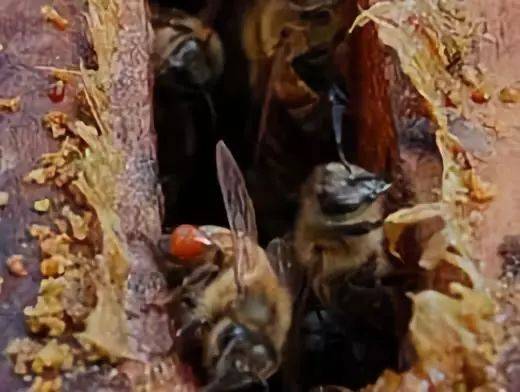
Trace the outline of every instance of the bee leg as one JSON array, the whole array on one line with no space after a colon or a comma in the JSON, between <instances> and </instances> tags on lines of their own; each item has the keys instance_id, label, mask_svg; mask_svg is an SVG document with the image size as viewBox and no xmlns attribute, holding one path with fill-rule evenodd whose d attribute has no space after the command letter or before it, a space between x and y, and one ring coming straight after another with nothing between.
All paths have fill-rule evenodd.
<instances>
[{"instance_id":1,"label":"bee leg","mask_svg":"<svg viewBox=\"0 0 520 392\"><path fill-rule=\"evenodd\" d=\"M207 287L210 282L218 272L218 267L209 263L199 267L195 270L183 280L182 284L176 291L175 295L181 301L189 307L195 307L197 303L200 293Z\"/></svg>"},{"instance_id":2,"label":"bee leg","mask_svg":"<svg viewBox=\"0 0 520 392\"><path fill-rule=\"evenodd\" d=\"M180 278L181 281L188 271L186 267L167 252L167 244L169 240L169 235L162 235L157 243L152 240L149 236L141 232L137 232L128 238L129 242L139 240L145 244L151 252L155 261L163 273L171 274L173 271L175 275L169 277Z\"/></svg>"},{"instance_id":3,"label":"bee leg","mask_svg":"<svg viewBox=\"0 0 520 392\"><path fill-rule=\"evenodd\" d=\"M185 325L178 329L175 334L176 337L183 337L189 334L195 334L198 329L209 324L207 320L198 318L194 318Z\"/></svg>"},{"instance_id":4,"label":"bee leg","mask_svg":"<svg viewBox=\"0 0 520 392\"><path fill-rule=\"evenodd\" d=\"M172 291L174 292L169 292L155 299L154 300L151 304L157 306L162 307L167 305L174 301L174 300L177 295L177 291Z\"/></svg>"},{"instance_id":5,"label":"bee leg","mask_svg":"<svg viewBox=\"0 0 520 392\"><path fill-rule=\"evenodd\" d=\"M218 266L217 266L212 263L206 263L193 271L189 276L184 279L183 284L184 287L188 287L196 290L205 287L215 276L219 270Z\"/></svg>"}]
</instances>

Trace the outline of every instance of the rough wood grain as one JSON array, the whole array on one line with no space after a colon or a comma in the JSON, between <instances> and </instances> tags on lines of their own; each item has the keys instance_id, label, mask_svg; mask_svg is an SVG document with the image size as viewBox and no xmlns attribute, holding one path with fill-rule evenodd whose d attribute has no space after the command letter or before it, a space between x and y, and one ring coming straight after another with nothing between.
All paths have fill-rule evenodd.
<instances>
[{"instance_id":1,"label":"rough wood grain","mask_svg":"<svg viewBox=\"0 0 520 392\"><path fill-rule=\"evenodd\" d=\"M511 86L519 80L518 66L520 62L520 26L516 22L520 16L520 8L515 0L501 0L492 3L481 0L468 2L474 13L485 20L488 32L488 39L482 38L479 42L479 60L485 67L487 77L491 79L492 87L492 100L486 105L471 105L468 109L468 114L477 124L488 125L486 130L491 140L492 149L482 162L478 162L477 170L483 177L497 186L498 194L483 213L483 219L477 230L478 253L485 264L486 273L491 276L497 276L501 271L501 258L498 251L506 236L520 236L520 174L518 170L520 163L520 136L518 132L519 104L504 104L498 98L498 92L504 87Z\"/></svg>"},{"instance_id":2,"label":"rough wood grain","mask_svg":"<svg viewBox=\"0 0 520 392\"><path fill-rule=\"evenodd\" d=\"M64 31L59 31L42 17L40 8L48 2L38 0L8 1L0 3L0 91L0 98L21 97L22 105L20 111L13 113L0 112L0 188L10 194L9 204L0 211L0 230L2 237L0 244L0 273L5 279L1 294L0 327L4 331L0 339L0 350L4 350L10 339L27 334L22 312L24 307L34 303L40 280L37 243L28 237L27 228L32 223L50 224L55 211L40 216L31 210L33 201L44 197L61 198L60 193L49 186L42 186L22 184L21 180L35 165L42 154L58 150L58 145L41 125L41 117L50 110L58 110L66 113L72 118L78 118L77 96L79 81L67 85L65 100L55 104L46 96L53 82L49 70L37 68L45 66L78 70L81 58L87 66L92 63L89 59L88 28L83 16L88 6L82 2L64 1L54 5L62 15L69 20L70 26ZM155 296L162 295L165 287L150 245L157 242L161 233L161 194L157 179L155 141L151 111L152 103L152 87L149 59L151 34L145 0L119 1L117 47L111 62L111 87L108 93L112 145L123 154L124 169L116 179L116 209L121 221L121 241L129 251L130 283L138 283L139 289L152 290ZM86 372L64 380L64 390L133 390L142 381L146 363L171 359L172 342L168 315L163 307L148 307L136 291L136 285L129 284L124 297L131 348L143 363L127 361L119 365L119 375L96 366ZM3 355L0 364L1 390L15 390L28 387L19 376L14 376L10 362ZM27 278L14 278L7 273L4 261L10 254L23 254L30 273ZM175 369L176 361L174 357L171 382L167 386L192 391L191 376L182 369Z\"/></svg>"},{"instance_id":3,"label":"rough wood grain","mask_svg":"<svg viewBox=\"0 0 520 392\"><path fill-rule=\"evenodd\" d=\"M428 118L428 113L424 106L424 101L419 95L407 77L400 69L398 60L393 52L382 45L378 38L376 27L371 23L353 32L355 49L352 67L357 76L353 79L357 110L356 132L358 140L357 149L360 164L370 170L391 176L394 182L389 198L388 209L394 211L399 208L422 202L430 202L436 200L439 194L434 192L440 185L442 170L441 158L435 143L434 126ZM361 8L366 9L376 1L362 0L358 2Z\"/></svg>"},{"instance_id":4,"label":"rough wood grain","mask_svg":"<svg viewBox=\"0 0 520 392\"><path fill-rule=\"evenodd\" d=\"M519 163L518 104L504 103L499 100L499 93L502 88L510 86L518 87L519 42L520 30L515 22L520 16L520 9L514 0L503 0L493 3L481 0L463 3L471 13L473 20L481 20L484 27L477 36L475 63L481 64L491 98L487 103L477 102L465 96L462 103L462 117L449 116L449 131L460 139L461 145L470 155L476 171L482 178L497 187L497 194L490 202L477 206L468 217L474 229L471 243L473 259L480 265L492 288L505 268L509 273L508 279L503 279L497 302L502 315L506 333L505 348L499 348L499 361L496 368L506 390L518 390L520 383L518 347L519 304L518 299L518 268L520 223L518 167ZM391 171L397 186L392 192L390 210L413 203L437 200L442 172L442 164L434 138L435 126L429 122L424 103L407 78L399 70L399 61L390 50L382 47L373 31L373 24L361 28L358 41L361 45L358 63L367 67L360 70L362 76L358 78L361 115L357 131L361 136L357 151L360 158L365 157L364 165L378 171L384 170ZM364 9L377 1L360 1ZM412 237L407 246L415 241Z\"/></svg>"},{"instance_id":5,"label":"rough wood grain","mask_svg":"<svg viewBox=\"0 0 520 392\"><path fill-rule=\"evenodd\" d=\"M518 202L519 186L515 179L518 160L517 105L501 103L497 96L501 88L512 85L518 81L517 65L520 60L517 49L520 32L514 22L520 13L519 9L513 0L504 0L492 4L485 1L476 0L467 5L474 18L481 18L486 25L487 33L478 39L478 62L484 66L486 76L492 87L492 99L486 105L479 105L467 99L464 103L464 114L469 120L451 119L451 131L459 137L465 148L477 157L475 163L477 172L486 180L496 184L499 193L483 212L483 218L476 229L475 244L477 258L485 263L484 271L487 275L496 277L501 272L501 261L498 249L506 237L520 234ZM370 24L361 29L358 38L357 83L359 115L357 132L359 140L358 153L363 165L376 171L391 170L395 176L406 184L403 188L408 195L401 195L403 203L434 200L437 196L435 190L439 188L442 169L440 157L435 146L434 127L427 118L424 102L399 69L398 62L391 51L385 48L378 42L374 26ZM375 1L359 1L362 7L366 8Z\"/></svg>"},{"instance_id":6,"label":"rough wood grain","mask_svg":"<svg viewBox=\"0 0 520 392\"><path fill-rule=\"evenodd\" d=\"M0 211L0 274L5 279L0 296L0 328L2 332L0 339L0 349L2 353L9 341L16 337L26 335L22 311L24 307L34 302L40 280L37 243L28 236L27 229L31 223L50 223L50 213L42 216L32 211L32 201L45 197L56 196L55 192L47 187L22 184L21 180L34 166L42 154L57 149L57 144L41 126L41 118L48 110L60 110L72 116L76 116L75 88L68 88L63 102L55 104L46 96L52 84L48 71L38 70L36 66L51 66L63 68L78 68L80 51L88 46L81 32L82 26L78 2L71 2L61 11L71 22L72 28L64 32L57 30L42 18L40 8L46 1L15 1L7 0L0 3L0 44L4 47L0 54L0 98L21 97L21 110L14 113L0 113L0 187L10 194L9 204ZM2 382L2 390L16 390L24 385L20 377L14 376L11 365L3 354L0 364L0 378ZM4 260L12 254L23 254L30 274L24 278L14 277L7 272Z\"/></svg>"}]
</instances>

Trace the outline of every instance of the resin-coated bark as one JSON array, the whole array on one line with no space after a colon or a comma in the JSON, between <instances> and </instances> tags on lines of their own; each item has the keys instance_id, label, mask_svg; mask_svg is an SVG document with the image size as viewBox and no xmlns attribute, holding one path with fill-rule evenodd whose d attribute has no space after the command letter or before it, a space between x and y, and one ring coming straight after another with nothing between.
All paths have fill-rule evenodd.
<instances>
[{"instance_id":1,"label":"resin-coated bark","mask_svg":"<svg viewBox=\"0 0 520 392\"><path fill-rule=\"evenodd\" d=\"M85 54L88 45L83 32L78 2L68 2L62 13L71 22L72 28L66 31L60 31L45 21L39 9L47 2L26 0L20 1L7 0L0 3L0 43L3 48L0 52L0 98L21 97L21 106L19 111L12 113L0 112L0 187L9 194L9 204L0 211L0 273L4 279L0 296L1 307L0 314L0 349L3 353L8 342L15 337L27 335L22 312L24 307L34 302L40 281L37 244L28 236L27 229L31 223L50 224L50 218L32 211L33 201L57 195L51 189L22 183L22 179L34 166L41 155L57 149L57 144L41 125L41 117L50 110L57 110L76 116L75 94L77 90L75 85L68 85L62 102L54 103L47 97L52 85L49 71L37 68L41 66L51 66L61 68L78 68L80 53ZM3 390L15 390L23 385L20 378L14 375L9 361L2 355L0 366L0 376ZM7 272L5 261L11 254L23 254L29 274L26 278L14 277Z\"/></svg>"},{"instance_id":2,"label":"resin-coated bark","mask_svg":"<svg viewBox=\"0 0 520 392\"><path fill-rule=\"evenodd\" d=\"M26 232L31 223L50 225L59 212L53 210L41 215L32 210L34 201L46 197L52 200L62 200L68 196L48 185L40 186L22 182L22 178L36 166L40 155L58 150L59 145L41 125L41 117L51 110L66 113L73 121L80 116L77 95L81 87L80 58L86 67L96 66L88 38L90 32L84 16L93 4L81 2L65 1L55 5L57 11L70 23L63 31L43 17L41 8L49 2L24 0L3 2L0 6L0 98L21 97L21 108L13 113L0 112L0 189L9 193L9 202L0 212L0 228L2 235L0 272L4 279L1 295L0 327L3 331L0 346L2 352L12 338L27 336L23 313L25 307L34 303L41 279L37 244ZM114 2L117 8L115 24L116 34L115 51L108 60L109 74L110 88L105 92L108 105L103 120L109 124L111 145L122 155L124 167L115 180L115 209L120 221L119 241L128 250L129 281L147 288L162 279L150 245L157 242L161 233L161 195L157 180L155 141L151 112L152 86L149 60L151 35L145 1L139 0ZM135 285L130 285L124 296L130 350L144 363L154 360L168 360L172 347L168 317L163 307L148 309L134 290ZM116 372L94 366L86 372L63 377L64 390L130 390L136 388L135 382L142 383L145 369L139 362L123 361ZM1 390L14 390L25 387L21 377L14 375L9 359L3 357L0 366ZM67 82L64 99L49 99L49 93L56 82L52 68L72 70L71 80ZM3 261L12 254L22 254L29 273L27 277L12 277L8 272ZM190 376L175 367L176 359L172 359L170 386L192 391ZM102 2L96 12L110 12L108 8L113 2ZM166 289L160 283L153 287L157 296Z\"/></svg>"}]
</instances>

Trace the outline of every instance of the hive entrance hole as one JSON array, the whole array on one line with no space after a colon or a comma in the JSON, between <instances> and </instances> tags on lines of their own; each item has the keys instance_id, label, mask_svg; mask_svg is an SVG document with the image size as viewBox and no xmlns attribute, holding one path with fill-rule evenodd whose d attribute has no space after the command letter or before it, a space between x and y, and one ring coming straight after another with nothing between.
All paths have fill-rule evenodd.
<instances>
[{"instance_id":1,"label":"hive entrance hole","mask_svg":"<svg viewBox=\"0 0 520 392\"><path fill-rule=\"evenodd\" d=\"M283 154L255 163L256 142L261 110L260 102L255 102L249 85L248 64L241 48L239 16L242 11L238 1L223 1L214 27L220 35L225 47L227 61L222 79L208 93L215 107L216 117L214 127L207 100L203 94L181 94L158 80L154 90L154 123L158 136L158 153L159 169L165 201L164 229L169 230L179 224L211 224L227 226L227 221L216 177L215 146L218 140L224 139L246 176L249 190L255 205L261 245L265 244L275 236L282 235L291 229L298 210L298 189L315 164L338 159L331 132L318 142L310 135L303 133L289 116L281 110L273 124L278 127L272 131L280 137ZM359 325L345 317L328 316L328 321L320 321L320 337L309 331L309 323L317 324L315 308L319 307L312 298L305 311L306 323L299 326L303 346L314 348L302 354L298 382L288 385L281 371L270 380L271 391L307 391L313 386L325 384L344 385L355 389L374 381L383 370L397 367L397 343L391 325L378 331ZM159 1L164 5L177 7L193 13L205 6L205 1ZM345 131L345 153L355 161L355 130L348 124ZM272 149L264 148L264 153L268 155ZM356 96L351 96L354 108ZM262 390L256 387L249 390Z\"/></svg>"}]
</instances>

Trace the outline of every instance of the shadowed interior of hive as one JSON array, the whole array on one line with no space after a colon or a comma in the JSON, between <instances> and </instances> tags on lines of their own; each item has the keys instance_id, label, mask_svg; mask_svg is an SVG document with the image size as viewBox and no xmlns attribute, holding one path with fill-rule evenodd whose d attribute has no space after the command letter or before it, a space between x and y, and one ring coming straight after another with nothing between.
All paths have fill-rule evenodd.
<instances>
[{"instance_id":1,"label":"shadowed interior of hive","mask_svg":"<svg viewBox=\"0 0 520 392\"><path fill-rule=\"evenodd\" d=\"M223 76L209 93L215 108L216 117L213 125L207 98L200 94L183 95L157 80L155 90L155 127L158 134L158 147L160 174L165 196L165 231L182 223L199 224L211 224L227 226L226 217L216 177L215 146L219 139L224 139L246 176L249 190L255 206L261 246L272 238L289 232L292 228L298 207L298 193L302 183L316 164L338 159L332 131L324 129L321 135L305 134L283 108L276 111L276 118L270 122L269 135L275 135L279 143L276 154L269 146L260 148L259 160L255 160L262 103L254 100L249 84L248 65L242 49L240 37L240 15L243 10L236 1L222 1L214 25L223 42L226 60ZM316 385L342 385L352 388L358 388L376 380L377 376L386 368L397 368L398 349L392 320L383 320L377 329L350 318L348 310L339 315L321 307L315 298L310 298L304 306L303 317L296 326L300 341L300 360L296 372L290 364L268 381L272 390L305 391ZM355 132L347 122L344 131L344 149L348 157L355 161ZM204 1L160 1L162 5L172 6L194 13L206 5ZM351 91L351 100L356 100Z\"/></svg>"}]
</instances>

